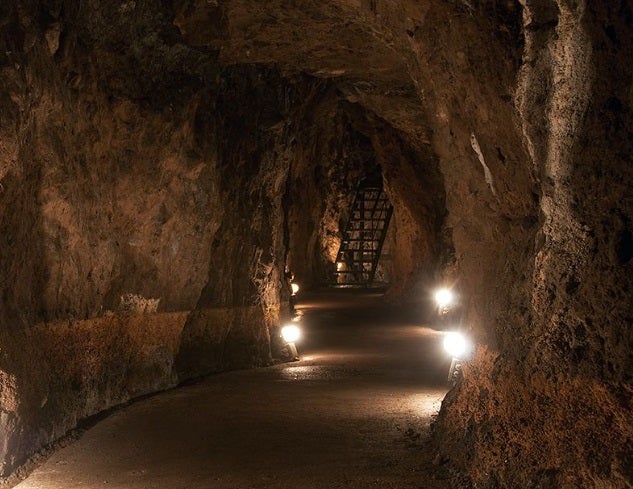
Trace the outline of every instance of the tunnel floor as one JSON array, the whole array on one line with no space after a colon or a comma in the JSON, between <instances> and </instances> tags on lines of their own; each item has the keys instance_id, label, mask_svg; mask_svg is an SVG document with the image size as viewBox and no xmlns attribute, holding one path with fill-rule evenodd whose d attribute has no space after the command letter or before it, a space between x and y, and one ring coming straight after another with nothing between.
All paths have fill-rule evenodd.
<instances>
[{"instance_id":1,"label":"tunnel floor","mask_svg":"<svg viewBox=\"0 0 633 489\"><path fill-rule=\"evenodd\" d=\"M430 423L446 393L445 376L449 366L441 350L441 334L415 320L415 315L383 304L380 294L373 291L339 291L314 292L299 298L297 309L302 316L303 339L298 345L302 360L260 369L214 375L198 383L155 395L117 410L54 453L15 488L24 489L124 488L128 489L191 488L243 489L304 488L454 488L446 466L433 465L434 451L428 440Z\"/></svg>"}]
</instances>

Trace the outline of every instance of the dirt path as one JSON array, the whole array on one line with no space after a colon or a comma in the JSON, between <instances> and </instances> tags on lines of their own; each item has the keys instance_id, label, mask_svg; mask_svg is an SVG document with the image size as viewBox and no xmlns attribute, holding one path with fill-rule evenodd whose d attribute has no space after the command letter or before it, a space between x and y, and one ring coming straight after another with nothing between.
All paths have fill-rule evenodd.
<instances>
[{"instance_id":1,"label":"dirt path","mask_svg":"<svg viewBox=\"0 0 633 489\"><path fill-rule=\"evenodd\" d=\"M305 298L300 307L305 338L300 346L302 361L251 371L239 371L213 376L202 382L142 400L117 411L85 432L77 441L58 451L15 488L20 489L73 489L77 488L144 489L212 488L216 489L445 488L451 486L447 473L432 464L433 452L426 439L432 415L436 414L446 390L443 381L447 366L441 351L441 334L416 324L382 305L377 294L324 293Z\"/></svg>"}]
</instances>

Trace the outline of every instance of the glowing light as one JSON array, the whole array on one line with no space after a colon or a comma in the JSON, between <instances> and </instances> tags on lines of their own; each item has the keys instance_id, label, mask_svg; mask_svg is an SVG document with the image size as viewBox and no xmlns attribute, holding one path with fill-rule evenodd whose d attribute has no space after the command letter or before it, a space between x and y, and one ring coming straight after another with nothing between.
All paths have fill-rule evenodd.
<instances>
[{"instance_id":1,"label":"glowing light","mask_svg":"<svg viewBox=\"0 0 633 489\"><path fill-rule=\"evenodd\" d=\"M301 332L299 327L293 324L290 324L285 326L281 329L281 333L284 340L288 343L293 343L297 341L301 336Z\"/></svg>"},{"instance_id":2,"label":"glowing light","mask_svg":"<svg viewBox=\"0 0 633 489\"><path fill-rule=\"evenodd\" d=\"M469 345L467 340L462 334L455 332L448 332L443 341L444 348L449 355L456 358L461 358L467 353L469 349Z\"/></svg>"},{"instance_id":3,"label":"glowing light","mask_svg":"<svg viewBox=\"0 0 633 489\"><path fill-rule=\"evenodd\" d=\"M296 295L299 291L300 289L299 285L295 283L290 283L291 287L292 295Z\"/></svg>"},{"instance_id":4,"label":"glowing light","mask_svg":"<svg viewBox=\"0 0 633 489\"><path fill-rule=\"evenodd\" d=\"M448 288L443 288L436 291L434 296L437 304L440 308L444 308L449 306L453 303L454 299L454 295Z\"/></svg>"},{"instance_id":5,"label":"glowing light","mask_svg":"<svg viewBox=\"0 0 633 489\"><path fill-rule=\"evenodd\" d=\"M343 264L342 262L338 262L337 261L336 266L337 271L341 271L343 268Z\"/></svg>"}]
</instances>

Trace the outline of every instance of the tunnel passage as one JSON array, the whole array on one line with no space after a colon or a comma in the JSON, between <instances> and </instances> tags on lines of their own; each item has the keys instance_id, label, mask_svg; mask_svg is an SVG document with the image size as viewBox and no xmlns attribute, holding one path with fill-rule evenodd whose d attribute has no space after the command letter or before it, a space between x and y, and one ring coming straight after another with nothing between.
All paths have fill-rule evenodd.
<instances>
[{"instance_id":1,"label":"tunnel passage","mask_svg":"<svg viewBox=\"0 0 633 489\"><path fill-rule=\"evenodd\" d=\"M479 346L460 383L447 397L436 425L437 441L444 457L480 487L627 487L633 484L632 371L630 236L633 217L631 197L631 3L458 1L401 2L336 0L327 2L181 1L17 1L0 6L0 352L0 473L7 476L37 450L61 436L80 419L132 398L208 372L269 363L271 340L285 307L283 271L288 262L307 285L323 281L349 190L368 162L378 165L396 214L391 300L422 300L437 280L457 285L465 326Z\"/></svg>"},{"instance_id":2,"label":"tunnel passage","mask_svg":"<svg viewBox=\"0 0 633 489\"><path fill-rule=\"evenodd\" d=\"M380 279L384 282L389 282L389 271L387 267L387 262L389 250L394 233L389 233L391 217L393 213L393 208L383 188L382 178L372 179L366 178L359 183L355 191L352 205L349 210L346 225L339 229L341 237L332 273L331 285L335 287L370 287ZM387 240L388 246L384 247Z\"/></svg>"},{"instance_id":3,"label":"tunnel passage","mask_svg":"<svg viewBox=\"0 0 633 489\"><path fill-rule=\"evenodd\" d=\"M290 168L286 203L288 211L288 253L286 262L298 281L309 287L331 283L337 254L358 186L365 181L375 181L383 187L394 208L394 215L391 224L391 249L392 261L389 274L394 296L404 300L422 292L421 287L431 286L443 262L450 258L441 254L450 242L442 237L442 226L445 213L445 197L437 161L432 154L416 151L405 135L356 104L349 103L340 91L333 91L325 100L310 108L308 116L299 130L302 135L295 143L299 146L307 141L309 147L297 149L300 155Z\"/></svg>"}]
</instances>

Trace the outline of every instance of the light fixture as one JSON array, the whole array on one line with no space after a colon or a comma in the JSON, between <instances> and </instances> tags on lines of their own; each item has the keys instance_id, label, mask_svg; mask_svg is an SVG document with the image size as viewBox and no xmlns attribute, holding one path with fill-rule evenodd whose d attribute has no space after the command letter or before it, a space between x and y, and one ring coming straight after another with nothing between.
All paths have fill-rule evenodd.
<instances>
[{"instance_id":1,"label":"light fixture","mask_svg":"<svg viewBox=\"0 0 633 489\"><path fill-rule=\"evenodd\" d=\"M295 283L290 283L292 295L296 295L299 291L300 289L299 285Z\"/></svg>"},{"instance_id":2,"label":"light fixture","mask_svg":"<svg viewBox=\"0 0 633 489\"><path fill-rule=\"evenodd\" d=\"M451 290L445 288L441 288L435 292L434 297L437 304L440 309L444 309L453 304L454 300L454 295Z\"/></svg>"},{"instance_id":3,"label":"light fixture","mask_svg":"<svg viewBox=\"0 0 633 489\"><path fill-rule=\"evenodd\" d=\"M301 331L299 327L295 324L288 324L281 329L281 333L283 338L285 342L289 343L293 343L297 341L301 336Z\"/></svg>"},{"instance_id":4,"label":"light fixture","mask_svg":"<svg viewBox=\"0 0 633 489\"><path fill-rule=\"evenodd\" d=\"M287 346L287 353L289 358L294 361L299 360L298 350L297 349L295 343L301 336L301 331L299 327L295 324L287 324L281 328L281 335Z\"/></svg>"},{"instance_id":5,"label":"light fixture","mask_svg":"<svg viewBox=\"0 0 633 489\"><path fill-rule=\"evenodd\" d=\"M443 342L444 348L449 355L454 358L463 358L468 352L470 348L469 344L465 336L460 333L456 332L448 332L445 336Z\"/></svg>"}]
</instances>

